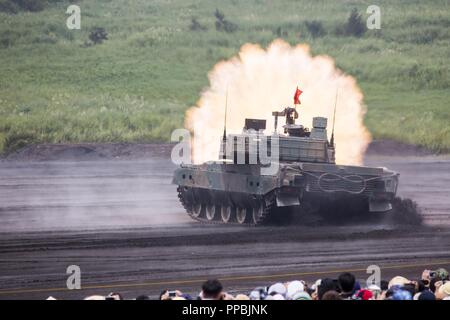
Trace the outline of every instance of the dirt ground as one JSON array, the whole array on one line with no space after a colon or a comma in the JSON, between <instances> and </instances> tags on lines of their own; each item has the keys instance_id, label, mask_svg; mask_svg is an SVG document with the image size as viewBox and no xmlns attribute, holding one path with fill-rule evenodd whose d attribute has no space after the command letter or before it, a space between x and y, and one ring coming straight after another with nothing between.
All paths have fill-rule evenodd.
<instances>
[{"instance_id":1,"label":"dirt ground","mask_svg":"<svg viewBox=\"0 0 450 320\"><path fill-rule=\"evenodd\" d=\"M311 227L299 225L275 227L267 226L254 228L198 225L187 217L177 199L175 187L170 183L174 166L169 159L171 145L128 144L100 145L85 144L75 145L43 145L29 147L0 161L0 299L43 299L50 295L60 298L80 298L90 294L120 291L128 299L144 293L156 297L163 288L178 288L196 295L202 280L208 277L220 277L230 292L247 291L256 286L298 278L310 281L327 276L336 277L341 270L352 270L362 282L368 276L365 271L368 265L376 264L381 267L382 277L387 278L400 273L416 279L424 268L450 267L450 156L434 156L422 149L382 142L371 146L366 157L366 165L385 166L401 173L399 195L415 200L423 212L425 226L417 227L387 224ZM66 290L66 267L77 264L81 268L82 290Z\"/></svg>"}]
</instances>

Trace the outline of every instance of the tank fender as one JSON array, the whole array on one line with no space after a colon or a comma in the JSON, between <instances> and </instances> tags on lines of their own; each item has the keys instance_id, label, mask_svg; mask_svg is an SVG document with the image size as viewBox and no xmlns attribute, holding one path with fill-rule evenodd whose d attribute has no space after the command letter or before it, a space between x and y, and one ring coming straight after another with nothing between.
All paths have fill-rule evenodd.
<instances>
[{"instance_id":1,"label":"tank fender","mask_svg":"<svg viewBox=\"0 0 450 320\"><path fill-rule=\"evenodd\" d=\"M300 203L299 196L294 194L281 193L277 193L276 196L276 203L278 207L291 206L296 206L300 205Z\"/></svg>"}]
</instances>

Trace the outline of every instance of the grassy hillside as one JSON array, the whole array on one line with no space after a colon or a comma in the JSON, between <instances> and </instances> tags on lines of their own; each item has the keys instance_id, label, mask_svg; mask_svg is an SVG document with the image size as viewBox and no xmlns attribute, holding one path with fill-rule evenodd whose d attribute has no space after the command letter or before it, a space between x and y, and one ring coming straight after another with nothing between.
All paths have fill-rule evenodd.
<instances>
[{"instance_id":1,"label":"grassy hillside","mask_svg":"<svg viewBox=\"0 0 450 320\"><path fill-rule=\"evenodd\" d=\"M196 102L200 92L207 84L207 73L216 62L236 54L242 44L252 42L264 45L279 37L293 44L303 41L310 44L314 54L327 54L335 58L338 66L355 77L363 90L368 108L366 123L375 138L388 138L427 146L437 151L450 150L450 35L449 0L417 1L412 0L376 1L382 10L382 28L378 31L368 31L360 37L342 35L341 29L353 8L357 8L365 21L367 7L374 1L228 0L115 0L77 1L82 13L81 30L67 30L65 13L69 1L47 1L41 12L18 10L18 14L0 13L0 151L9 152L27 144L41 142L60 142L159 141L169 139L172 129L182 126L185 109ZM234 32L216 31L214 13L218 7L237 28ZM98 45L86 45L90 31L95 27L103 27L109 39ZM305 24L314 20L320 22L324 29L314 37ZM193 31L190 27L195 16L201 27Z\"/></svg>"}]
</instances>

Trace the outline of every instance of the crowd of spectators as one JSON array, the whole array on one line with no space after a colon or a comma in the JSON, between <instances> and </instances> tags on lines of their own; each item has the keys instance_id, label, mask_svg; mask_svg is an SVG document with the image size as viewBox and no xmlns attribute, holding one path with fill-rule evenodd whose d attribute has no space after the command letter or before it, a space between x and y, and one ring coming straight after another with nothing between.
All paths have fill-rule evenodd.
<instances>
[{"instance_id":1,"label":"crowd of spectators","mask_svg":"<svg viewBox=\"0 0 450 320\"><path fill-rule=\"evenodd\" d=\"M319 279L313 283L309 284L304 281L298 280L283 283L279 282L268 286L258 287L247 293L229 293L225 291L220 281L216 279L204 282L198 295L190 295L177 290L163 290L159 296L159 300L450 300L450 287L449 274L446 269L441 268L433 271L425 269L418 280L411 280L401 276L396 276L388 281L382 281L378 284L364 285L357 281L353 274L347 272L340 274L337 279L325 278ZM86 300L123 300L122 296L117 293L112 293L106 296L95 295L86 298ZM150 300L150 296L142 295L135 298L135 300Z\"/></svg>"}]
</instances>

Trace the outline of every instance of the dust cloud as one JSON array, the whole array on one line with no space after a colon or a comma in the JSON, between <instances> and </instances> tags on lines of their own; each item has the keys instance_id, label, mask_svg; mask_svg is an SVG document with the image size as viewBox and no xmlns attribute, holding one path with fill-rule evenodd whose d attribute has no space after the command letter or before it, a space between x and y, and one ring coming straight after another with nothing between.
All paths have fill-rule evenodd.
<instances>
[{"instance_id":1,"label":"dust cloud","mask_svg":"<svg viewBox=\"0 0 450 320\"><path fill-rule=\"evenodd\" d=\"M274 129L271 113L276 110L280 111L293 104L293 96L297 86L304 92L300 97L301 105L297 107L300 119L296 121L310 128L313 116L323 116L328 118L328 134L330 138L336 93L338 89L338 95L335 132L335 141L337 146L336 163L358 165L362 164L364 153L371 139L370 135L363 123L366 108L363 103L363 95L354 78L337 69L333 59L327 56L311 56L309 45L301 44L293 47L281 40L274 40L266 50L255 44L245 44L237 55L228 60L217 63L209 74L209 87L202 92L197 104L187 111L185 125L193 134L193 162L197 163L217 159L224 121L226 96L228 91L227 131L237 133L242 130L245 118L267 119L266 133L272 133Z\"/></svg>"}]
</instances>

